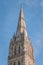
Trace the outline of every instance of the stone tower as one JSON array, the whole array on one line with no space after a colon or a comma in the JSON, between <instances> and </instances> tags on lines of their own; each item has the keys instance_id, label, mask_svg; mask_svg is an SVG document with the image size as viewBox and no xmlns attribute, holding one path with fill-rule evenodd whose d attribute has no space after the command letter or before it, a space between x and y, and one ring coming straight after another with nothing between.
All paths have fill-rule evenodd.
<instances>
[{"instance_id":1,"label":"stone tower","mask_svg":"<svg viewBox=\"0 0 43 65\"><path fill-rule=\"evenodd\" d=\"M8 61L8 65L34 65L34 61L33 48L28 37L28 34L27 34L25 20L24 19L23 8L21 6L20 13L18 23L16 34L17 35L14 35L10 43L9 50Z\"/></svg>"}]
</instances>

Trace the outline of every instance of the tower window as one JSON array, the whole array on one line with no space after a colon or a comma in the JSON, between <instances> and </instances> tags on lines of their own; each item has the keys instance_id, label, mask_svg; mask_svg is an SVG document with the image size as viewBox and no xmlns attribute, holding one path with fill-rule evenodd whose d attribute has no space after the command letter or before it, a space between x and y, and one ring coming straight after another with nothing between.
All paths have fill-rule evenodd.
<instances>
[{"instance_id":1,"label":"tower window","mask_svg":"<svg viewBox=\"0 0 43 65\"><path fill-rule=\"evenodd\" d=\"M18 60L18 65L20 65L20 62Z\"/></svg>"},{"instance_id":2,"label":"tower window","mask_svg":"<svg viewBox=\"0 0 43 65\"><path fill-rule=\"evenodd\" d=\"M16 47L15 45L14 51L14 55L16 55Z\"/></svg>"},{"instance_id":3,"label":"tower window","mask_svg":"<svg viewBox=\"0 0 43 65\"><path fill-rule=\"evenodd\" d=\"M19 49L18 50L20 54L20 44L19 46Z\"/></svg>"},{"instance_id":4,"label":"tower window","mask_svg":"<svg viewBox=\"0 0 43 65\"><path fill-rule=\"evenodd\" d=\"M15 65L15 61L14 64Z\"/></svg>"}]
</instances>

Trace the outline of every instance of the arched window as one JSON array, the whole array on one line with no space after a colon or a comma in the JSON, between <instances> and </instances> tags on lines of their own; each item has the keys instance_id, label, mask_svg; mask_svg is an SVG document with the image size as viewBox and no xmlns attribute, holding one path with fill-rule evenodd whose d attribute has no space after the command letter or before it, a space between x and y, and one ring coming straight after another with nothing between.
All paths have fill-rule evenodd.
<instances>
[{"instance_id":1,"label":"arched window","mask_svg":"<svg viewBox=\"0 0 43 65\"><path fill-rule=\"evenodd\" d=\"M20 44L19 47L18 51L20 54Z\"/></svg>"},{"instance_id":2,"label":"arched window","mask_svg":"<svg viewBox=\"0 0 43 65\"><path fill-rule=\"evenodd\" d=\"M20 65L20 61L18 61L18 65Z\"/></svg>"},{"instance_id":3,"label":"arched window","mask_svg":"<svg viewBox=\"0 0 43 65\"><path fill-rule=\"evenodd\" d=\"M16 55L16 45L14 48L14 55Z\"/></svg>"},{"instance_id":4,"label":"arched window","mask_svg":"<svg viewBox=\"0 0 43 65\"><path fill-rule=\"evenodd\" d=\"M15 61L14 64L15 65Z\"/></svg>"}]
</instances>

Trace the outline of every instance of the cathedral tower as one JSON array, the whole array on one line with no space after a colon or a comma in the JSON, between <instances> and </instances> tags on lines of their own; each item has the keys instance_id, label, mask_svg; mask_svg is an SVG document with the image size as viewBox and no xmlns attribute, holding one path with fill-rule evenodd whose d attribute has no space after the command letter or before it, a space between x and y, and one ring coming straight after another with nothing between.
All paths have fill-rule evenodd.
<instances>
[{"instance_id":1,"label":"cathedral tower","mask_svg":"<svg viewBox=\"0 0 43 65\"><path fill-rule=\"evenodd\" d=\"M21 6L20 13L18 23L16 34L17 35L14 35L10 43L9 50L8 61L8 65L34 65L34 61L33 48L31 44L26 30L26 26L24 18L23 9Z\"/></svg>"}]
</instances>

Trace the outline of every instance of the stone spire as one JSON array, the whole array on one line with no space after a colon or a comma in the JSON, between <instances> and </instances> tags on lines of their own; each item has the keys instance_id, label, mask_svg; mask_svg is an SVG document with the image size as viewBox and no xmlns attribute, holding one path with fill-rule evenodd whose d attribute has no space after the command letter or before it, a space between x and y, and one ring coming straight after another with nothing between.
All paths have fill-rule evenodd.
<instances>
[{"instance_id":1,"label":"stone spire","mask_svg":"<svg viewBox=\"0 0 43 65\"><path fill-rule=\"evenodd\" d=\"M26 29L25 20L24 20L23 7L22 9L21 7L20 12L18 23L16 34L16 36L15 34L10 43L9 50L8 61L8 65L34 65L34 61L33 48L31 44L30 39L28 37ZM23 33L23 34L22 35L22 33Z\"/></svg>"},{"instance_id":2,"label":"stone spire","mask_svg":"<svg viewBox=\"0 0 43 65\"><path fill-rule=\"evenodd\" d=\"M17 30L16 34L19 35L19 34L24 32L27 37L27 35L26 26L24 18L23 7L20 8L20 13L18 23Z\"/></svg>"}]
</instances>

